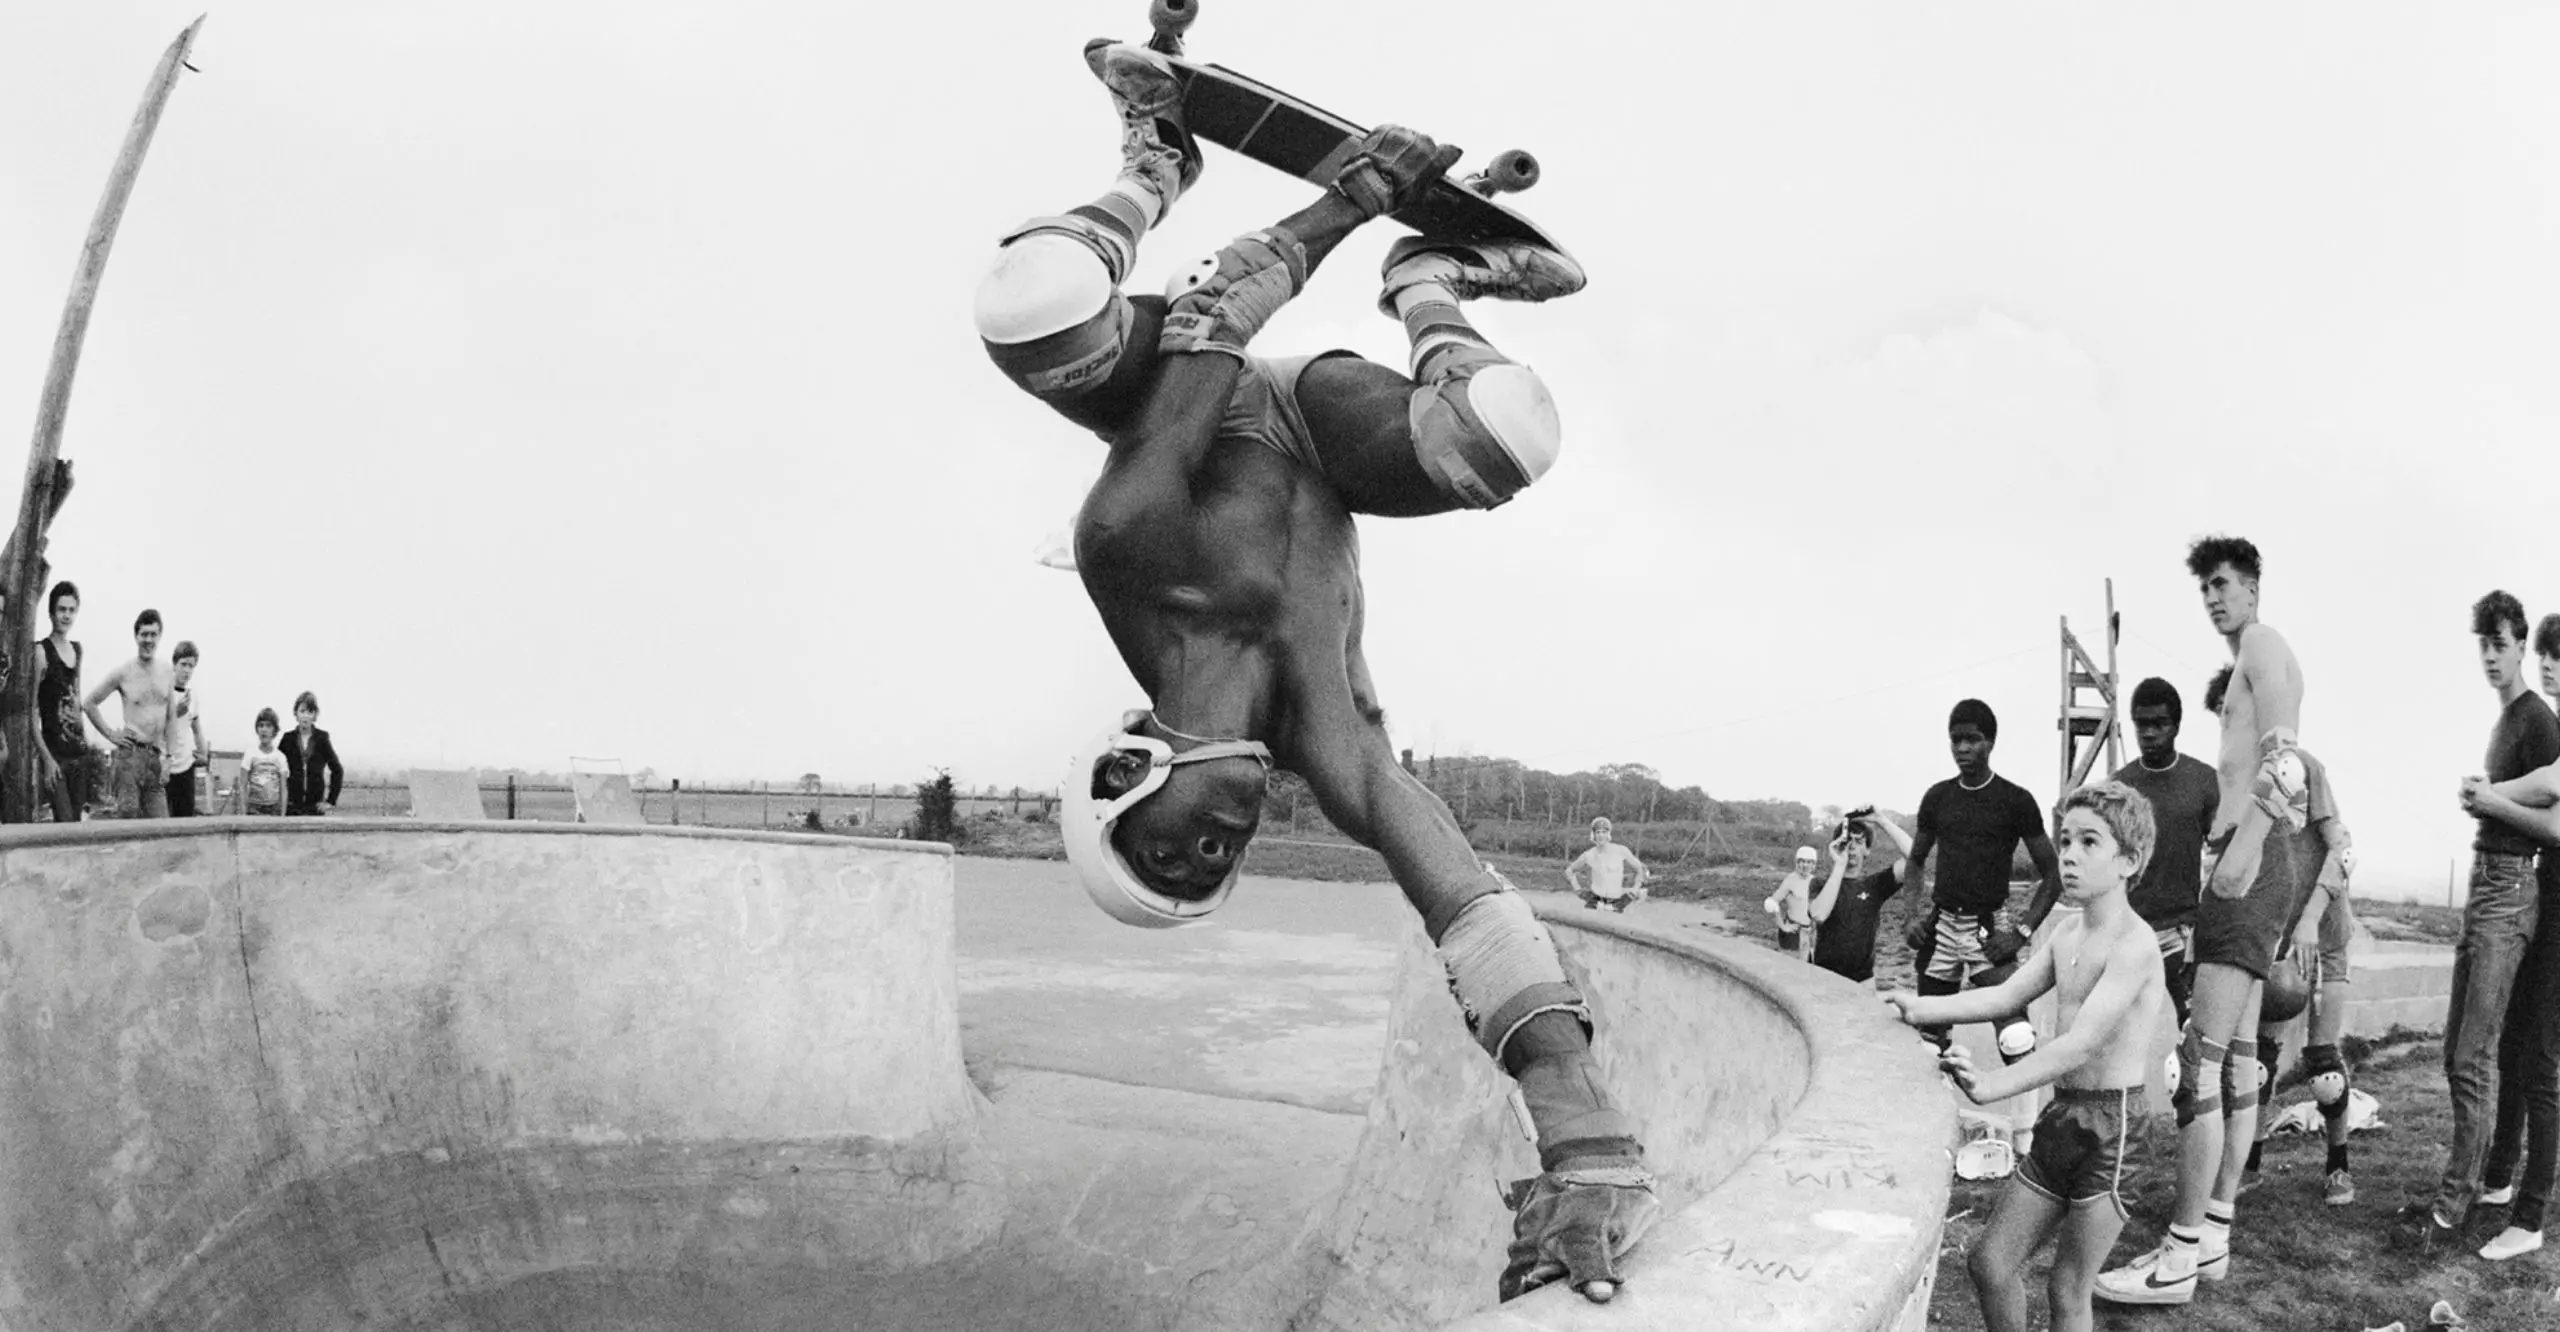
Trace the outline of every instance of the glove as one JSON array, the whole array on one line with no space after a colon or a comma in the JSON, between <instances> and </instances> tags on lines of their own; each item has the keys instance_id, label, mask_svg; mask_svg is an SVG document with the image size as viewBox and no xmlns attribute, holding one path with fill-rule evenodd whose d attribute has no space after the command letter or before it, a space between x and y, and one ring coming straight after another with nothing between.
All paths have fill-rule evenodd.
<instances>
[{"instance_id":1,"label":"glove","mask_svg":"<svg viewBox=\"0 0 2560 1332\"><path fill-rule=\"evenodd\" d=\"M1369 132L1331 186L1359 209L1365 218L1373 218L1411 204L1430 181L1441 178L1462 153L1455 145L1438 145L1428 136L1399 126L1383 125Z\"/></svg>"},{"instance_id":2,"label":"glove","mask_svg":"<svg viewBox=\"0 0 2560 1332\"><path fill-rule=\"evenodd\" d=\"M1653 1178L1635 1157L1603 1157L1564 1162L1565 1168L1513 1183L1503 1197L1516 1214L1508 1263L1499 1281L1499 1298L1506 1303L1563 1275L1574 1289L1605 1301L1621 1280L1622 1261L1658 1219L1662 1209L1653 1189ZM1594 1282L1612 1283L1607 1291L1584 1291Z\"/></svg>"},{"instance_id":3,"label":"glove","mask_svg":"<svg viewBox=\"0 0 2560 1332\"><path fill-rule=\"evenodd\" d=\"M1304 245L1283 226L1241 236L1209 258L1174 276L1167 288L1168 307L1158 334L1158 350L1169 355L1213 351L1243 357L1243 348L1302 286L1310 269Z\"/></svg>"}]
</instances>

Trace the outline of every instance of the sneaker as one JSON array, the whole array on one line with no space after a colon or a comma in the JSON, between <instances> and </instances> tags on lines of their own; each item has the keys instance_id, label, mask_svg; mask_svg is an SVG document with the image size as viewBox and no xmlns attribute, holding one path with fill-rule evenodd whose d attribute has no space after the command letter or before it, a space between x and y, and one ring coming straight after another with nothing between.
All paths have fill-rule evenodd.
<instances>
[{"instance_id":1,"label":"sneaker","mask_svg":"<svg viewBox=\"0 0 2560 1332\"><path fill-rule=\"evenodd\" d=\"M1378 305L1381 311L1395 318L1395 296L1405 288L1427 281L1447 287L1459 301L1488 298L1536 302L1572 294L1584 288L1588 279L1577 263L1558 251L1520 241L1458 243L1414 236L1398 240L1390 249L1382 270L1384 288Z\"/></svg>"},{"instance_id":2,"label":"sneaker","mask_svg":"<svg viewBox=\"0 0 2560 1332\"><path fill-rule=\"evenodd\" d=\"M2493 1262L2504 1261L2542 1248L2544 1236L2540 1230L2528 1230L2509 1225L2479 1250L2479 1257Z\"/></svg>"},{"instance_id":3,"label":"sneaker","mask_svg":"<svg viewBox=\"0 0 2560 1332\"><path fill-rule=\"evenodd\" d=\"M2356 1195L2355 1188L2351 1173L2348 1169L2343 1168L2328 1172L2326 1182L2325 1203L2330 1206L2345 1206L2354 1202Z\"/></svg>"},{"instance_id":4,"label":"sneaker","mask_svg":"<svg viewBox=\"0 0 2560 1332\"><path fill-rule=\"evenodd\" d=\"M2502 1206L2511 1204L2516 1194L2516 1188L2512 1183L2483 1192L2478 1198L2478 1204L2489 1206Z\"/></svg>"},{"instance_id":5,"label":"sneaker","mask_svg":"<svg viewBox=\"0 0 2560 1332\"><path fill-rule=\"evenodd\" d=\"M2220 1282L2228 1277L2231 1265L2229 1233L2226 1228L2218 1232L2208 1225L2197 1249L2196 1270L2199 1279L2206 1282Z\"/></svg>"},{"instance_id":6,"label":"sneaker","mask_svg":"<svg viewBox=\"0 0 2560 1332\"><path fill-rule=\"evenodd\" d=\"M2097 1299L2128 1305L2184 1305L2192 1300L2199 1275L2194 1249L2182 1249L2173 1257L2173 1246L2165 1242L2118 1269L2100 1274L2096 1279L2093 1292Z\"/></svg>"},{"instance_id":7,"label":"sneaker","mask_svg":"<svg viewBox=\"0 0 2560 1332\"><path fill-rule=\"evenodd\" d=\"M1097 38L1085 45L1086 62L1111 95L1123 125L1124 171L1153 188L1166 210L1198 179L1204 164L1196 143L1183 123L1181 86L1164 57L1143 46Z\"/></svg>"}]
</instances>

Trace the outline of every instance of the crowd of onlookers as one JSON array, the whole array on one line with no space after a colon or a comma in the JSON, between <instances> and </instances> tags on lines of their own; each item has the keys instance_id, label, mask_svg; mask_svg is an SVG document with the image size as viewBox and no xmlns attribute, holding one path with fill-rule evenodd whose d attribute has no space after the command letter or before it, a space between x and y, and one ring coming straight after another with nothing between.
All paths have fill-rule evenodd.
<instances>
[{"instance_id":1,"label":"crowd of onlookers","mask_svg":"<svg viewBox=\"0 0 2560 1332\"><path fill-rule=\"evenodd\" d=\"M274 708L260 708L255 717L256 746L245 749L239 779L217 809L198 810L199 773L212 769L202 704L192 683L200 655L195 642L180 639L163 658L164 623L158 610L146 609L134 621L135 655L109 669L84 693L85 647L69 637L80 608L80 591L68 580L53 585L45 603L51 633L37 642L36 751L44 804L58 824L88 817L140 818L189 817L201 812L315 816L329 813L341 794L344 772L327 732L319 729L317 697L307 690L294 700L295 729L286 733ZM110 697L118 701L119 724L110 725L101 709ZM103 751L90 742L91 728L108 741Z\"/></svg>"},{"instance_id":2,"label":"crowd of onlookers","mask_svg":"<svg viewBox=\"0 0 2560 1332\"><path fill-rule=\"evenodd\" d=\"M2218 764L2177 751L2184 705L2168 680L2143 679L2129 699L2137 759L2065 795L2050 836L2039 803L1990 768L1998 720L1980 699L1959 701L1947 720L1955 773L1926 792L1909 832L1862 806L1831 827L1829 876L1810 845L1765 903L1782 950L1857 982L1874 978L1878 908L1937 862L1929 897L1908 914L1915 988L1886 994L1895 1014L1941 1046L1941 1067L1968 1098L1985 1106L2055 1087L2032 1126L1974 1160L2012 1178L1968 1265L1989 1327L2024 1327L2026 1258L2050 1236L2058 1241L2048 1283L2055 1325L2090 1326L2092 1303L2183 1304L2230 1270L2237 1198L2256 1181L2269 1117L2260 1114L2290 1019L2307 1013L2299 1065L2326 1130L2325 1203L2348 1207L2357 1197L2347 1146L2358 1098L2342 1048L2354 926L2349 887L2356 857L2324 764L2299 742L2304 676L2289 644L2257 616L2261 556L2247 540L2209 536L2190 546L2187 568L2233 658L2208 682L2203 706L2219 720ZM2396 1211L2401 1234L2423 1253L2463 1247L2494 1263L2537 1252L2560 1179L2560 716L2533 685L2560 701L2560 613L2533 624L2518 597L2494 590L2470 608L2478 660L2498 706L2481 771L2461 781L2460 806L2475 822L2472 871L2444 1030L2444 1064L2454 1119L2442 1179ZM2177 1127L2176 1194L2162 1243L2112 1270L2100 1271L2125 1219L2126 1142L2158 1068ZM1642 896L1643 867L1610 842L1605 820L1567 877L1589 906L1620 908ZM2004 1066L1996 1069L1947 1039L1952 1022L1989 1022ZM2011 913L2010 870L2023 847L2040 879L2023 912ZM2058 989L2057 1030L2039 1034L2026 1004ZM2178 1029L2175 1051L2156 1067L2151 1046L2164 1018ZM1882 868L1869 853L1879 834L1896 844Z\"/></svg>"}]
</instances>

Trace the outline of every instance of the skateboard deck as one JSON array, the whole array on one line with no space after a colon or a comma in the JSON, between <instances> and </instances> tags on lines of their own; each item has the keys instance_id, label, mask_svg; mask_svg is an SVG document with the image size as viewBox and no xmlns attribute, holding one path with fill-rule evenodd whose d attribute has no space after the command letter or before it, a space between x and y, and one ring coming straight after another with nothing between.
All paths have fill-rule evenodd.
<instances>
[{"instance_id":1,"label":"skateboard deck","mask_svg":"<svg viewBox=\"0 0 2560 1332\"><path fill-rule=\"evenodd\" d=\"M1148 46L1166 56L1183 88L1185 126L1195 136L1320 186L1331 184L1369 129L1221 65L1194 61L1183 56L1181 35L1198 13L1198 0L1154 0L1152 18L1156 34ZM1460 240L1524 240L1563 253L1563 247L1536 224L1491 194L1528 188L1538 178L1538 166L1530 154L1514 151L1499 155L1485 171L1463 182L1443 176L1415 203L1387 215L1427 236Z\"/></svg>"}]
</instances>

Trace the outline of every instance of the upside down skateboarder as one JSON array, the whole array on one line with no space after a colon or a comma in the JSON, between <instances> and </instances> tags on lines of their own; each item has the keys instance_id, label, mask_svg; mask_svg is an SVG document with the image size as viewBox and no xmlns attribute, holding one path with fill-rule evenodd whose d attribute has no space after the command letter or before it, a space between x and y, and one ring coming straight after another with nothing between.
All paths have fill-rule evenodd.
<instances>
[{"instance_id":1,"label":"upside down skateboarder","mask_svg":"<svg viewBox=\"0 0 2560 1332\"><path fill-rule=\"evenodd\" d=\"M1062 216L1035 218L1007 235L976 296L976 324L992 359L1019 386L1107 442L1110 454L1076 521L1074 561L1109 634L1149 701L1078 755L1065 785L1062 828L1077 880L1115 918L1145 927L1184 924L1217 908L1235 884L1273 765L1301 774L1334 824L1384 856L1440 953L1474 1036L1518 1085L1535 1126L1542 1173L1514 1188L1514 1237L1499 1293L1506 1300L1561 1277L1594 1302L1613 1297L1625 1257L1660 1213L1633 1119L1616 1104L1591 1054L1588 1011L1527 903L1480 863L1444 805L1395 761L1360 646L1363 605L1353 513L1411 517L1501 504L1543 475L1557 455L1560 425L1542 382L1495 350L1460 313L1466 298L1542 300L1579 290L1584 276L1564 255L1522 244L1458 245L1411 237L1390 250L1380 306L1408 329L1411 377L1344 352L1268 361L1246 347L1340 240L1446 172L1458 152L1392 125L1375 131L1315 203L1186 270L1161 298L1122 294L1139 241L1196 180L1202 165L1168 67L1142 47L1095 41L1085 54L1122 116L1124 170L1107 194Z\"/></svg>"}]
</instances>

